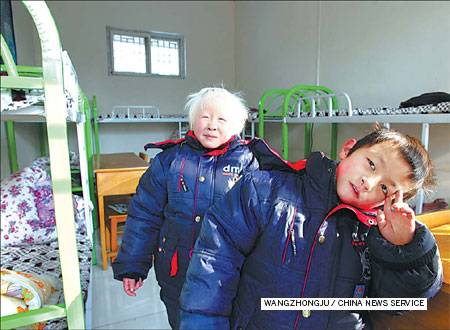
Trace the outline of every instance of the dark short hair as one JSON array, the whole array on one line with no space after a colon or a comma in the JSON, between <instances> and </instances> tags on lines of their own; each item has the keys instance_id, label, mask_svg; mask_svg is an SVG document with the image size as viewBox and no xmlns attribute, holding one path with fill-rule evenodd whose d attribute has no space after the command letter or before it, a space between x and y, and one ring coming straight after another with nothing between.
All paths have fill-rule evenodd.
<instances>
[{"instance_id":1,"label":"dark short hair","mask_svg":"<svg viewBox=\"0 0 450 330\"><path fill-rule=\"evenodd\" d=\"M368 147L380 143L387 143L398 150L406 162L411 166L412 170L409 177L413 186L408 192L404 192L404 200L407 200L415 196L420 189L423 189L426 194L429 194L433 189L436 184L434 176L431 158L428 152L417 138L401 133L395 130L386 128L379 123L375 123L373 131L359 140L357 142L349 152L348 157L356 150L363 147Z\"/></svg>"}]
</instances>

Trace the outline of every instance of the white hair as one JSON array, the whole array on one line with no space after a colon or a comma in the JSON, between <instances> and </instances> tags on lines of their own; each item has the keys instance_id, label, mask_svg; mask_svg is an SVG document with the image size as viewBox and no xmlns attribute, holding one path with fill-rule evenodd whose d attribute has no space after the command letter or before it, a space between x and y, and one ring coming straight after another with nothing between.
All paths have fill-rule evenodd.
<instances>
[{"instance_id":1,"label":"white hair","mask_svg":"<svg viewBox=\"0 0 450 330\"><path fill-rule=\"evenodd\" d=\"M190 94L187 98L187 101L185 106L185 110L189 115L189 121L190 129L192 129L196 119L197 114L206 106L219 99L220 97L220 102L223 102L230 107L226 110L231 112L234 126L233 134L239 135L242 131L248 118L248 109L243 98L242 97L240 92L232 93L223 88L215 87L206 87L195 93Z\"/></svg>"}]
</instances>

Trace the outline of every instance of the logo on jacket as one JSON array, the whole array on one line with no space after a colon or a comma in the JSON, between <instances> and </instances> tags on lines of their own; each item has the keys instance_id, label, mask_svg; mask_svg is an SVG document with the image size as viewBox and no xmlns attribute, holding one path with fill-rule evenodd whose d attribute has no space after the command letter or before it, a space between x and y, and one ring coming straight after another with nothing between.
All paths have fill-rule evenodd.
<instances>
[{"instance_id":1,"label":"logo on jacket","mask_svg":"<svg viewBox=\"0 0 450 330\"><path fill-rule=\"evenodd\" d=\"M236 176L241 172L241 170L239 166L235 166L227 165L223 167L223 175Z\"/></svg>"},{"instance_id":2,"label":"logo on jacket","mask_svg":"<svg viewBox=\"0 0 450 330\"><path fill-rule=\"evenodd\" d=\"M232 176L227 180L228 189L231 189L234 185L239 179L240 177L239 173L241 172L241 168L239 166L235 166L227 165L223 167L223 173L221 174L228 176Z\"/></svg>"}]
</instances>

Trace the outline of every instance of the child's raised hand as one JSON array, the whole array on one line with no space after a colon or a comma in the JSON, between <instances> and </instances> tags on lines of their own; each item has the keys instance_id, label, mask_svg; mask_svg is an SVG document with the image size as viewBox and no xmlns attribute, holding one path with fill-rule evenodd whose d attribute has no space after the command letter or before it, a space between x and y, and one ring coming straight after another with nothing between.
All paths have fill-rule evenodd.
<instances>
[{"instance_id":1,"label":"child's raised hand","mask_svg":"<svg viewBox=\"0 0 450 330\"><path fill-rule=\"evenodd\" d=\"M395 193L394 202L392 204L392 197L388 196L385 200L384 206L384 210L378 210L377 215L377 221L380 232L385 239L396 245L403 245L409 243L413 238L415 231L415 216L414 212L408 204L403 201L403 192L400 190Z\"/></svg>"},{"instance_id":2,"label":"child's raised hand","mask_svg":"<svg viewBox=\"0 0 450 330\"><path fill-rule=\"evenodd\" d=\"M134 279L127 278L123 278L123 287L126 294L130 296L135 296L137 295L133 292L139 289L143 284L143 282L141 278L140 277L138 282Z\"/></svg>"}]
</instances>

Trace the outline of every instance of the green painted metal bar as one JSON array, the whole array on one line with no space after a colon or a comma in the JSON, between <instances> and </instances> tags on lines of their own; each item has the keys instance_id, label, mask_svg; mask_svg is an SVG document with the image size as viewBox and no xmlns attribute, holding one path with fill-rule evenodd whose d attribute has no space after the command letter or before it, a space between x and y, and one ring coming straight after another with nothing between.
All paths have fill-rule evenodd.
<instances>
[{"instance_id":1,"label":"green painted metal bar","mask_svg":"<svg viewBox=\"0 0 450 330\"><path fill-rule=\"evenodd\" d=\"M302 85L301 85L298 85L293 87L288 91L284 100L283 107L284 112L285 116L288 112L289 106L289 101L292 96L292 95L307 91L312 92L316 92L321 91L327 93L325 94L330 94L334 93L328 88L323 86Z\"/></svg>"},{"instance_id":2,"label":"green painted metal bar","mask_svg":"<svg viewBox=\"0 0 450 330\"><path fill-rule=\"evenodd\" d=\"M31 75L32 74L38 76L42 76L42 67L29 66L17 65L16 68L17 71L20 76L29 74ZM1 71L7 71L6 69L6 65L2 64L0 66L1 67Z\"/></svg>"},{"instance_id":3,"label":"green painted metal bar","mask_svg":"<svg viewBox=\"0 0 450 330\"><path fill-rule=\"evenodd\" d=\"M84 128L85 146L87 166L87 178L89 187L89 191L90 199L94 206L92 214L92 221L93 229L95 230L98 226L98 212L97 201L95 192L93 170L93 157L92 138L91 119L92 121L91 109L88 98L80 88L79 93L80 91L82 109L85 116ZM92 235L92 252L93 250L92 258L92 262L94 265L97 264L96 257L95 238L94 230Z\"/></svg>"},{"instance_id":4,"label":"green painted metal bar","mask_svg":"<svg viewBox=\"0 0 450 330\"><path fill-rule=\"evenodd\" d=\"M8 76L18 76L18 72L16 66L16 64L9 48L2 34L1 37L1 42L0 40L1 48L1 56L5 64L5 68L7 73L8 73ZM3 79L5 77L2 77L2 81Z\"/></svg>"},{"instance_id":5,"label":"green painted metal bar","mask_svg":"<svg viewBox=\"0 0 450 330\"><path fill-rule=\"evenodd\" d=\"M60 257L60 262L63 284L67 323L69 329L85 329L83 301L81 293L80 276L76 238L74 227L75 222L73 208L71 189L69 151L67 143L67 134L66 111L66 101L63 83L62 49L57 27L48 7L45 2L23 1L26 8L32 17L38 32L42 53L42 64L44 80L46 119L49 144L49 152L56 224Z\"/></svg>"},{"instance_id":6,"label":"green painted metal bar","mask_svg":"<svg viewBox=\"0 0 450 330\"><path fill-rule=\"evenodd\" d=\"M320 92L324 92L326 94L334 94L329 88L322 86L302 85L298 85L291 88L287 93L284 100L283 105L283 115L287 117L289 110L293 110L295 104L301 97L305 95L309 92L313 92L320 96ZM311 143L312 125L309 123L305 123L304 157L307 158L311 151ZM331 146L332 150L331 154L333 158L333 147L335 156L336 152L337 128L336 124L333 124L332 129L332 137ZM288 158L288 141L283 141L283 146L286 146L282 153L282 157L287 160ZM311 111L310 107L312 102L304 102L306 103L302 111ZM332 108L337 110L337 100L335 96L332 97ZM289 101L294 94L295 98L294 102L291 108L289 106ZM283 134L282 136L283 140L288 138L288 134ZM327 101L324 100L325 104L328 105Z\"/></svg>"},{"instance_id":7,"label":"green painted metal bar","mask_svg":"<svg viewBox=\"0 0 450 330\"><path fill-rule=\"evenodd\" d=\"M93 155L92 132L92 128L91 124L92 122L93 116L92 112L94 112L94 118L96 118L96 108L93 107L96 106L96 102L94 102L91 110L88 98L83 93L84 101L84 108L86 119L85 126L86 148L87 152L88 168L88 177L90 194L92 202L94 206L92 217L93 221L93 225L94 229L98 229L98 207L94 183ZM95 143L98 144L98 124L94 119L94 129L97 124L97 137ZM95 254L95 243L93 246L93 260L94 264L96 263ZM96 148L96 153L99 154L99 146L97 145ZM95 235L93 238L93 242L95 242ZM95 101L95 95L92 100Z\"/></svg>"},{"instance_id":8,"label":"green painted metal bar","mask_svg":"<svg viewBox=\"0 0 450 330\"><path fill-rule=\"evenodd\" d=\"M97 106L96 97L95 94L92 98L92 102L93 118L94 119L93 123L94 127L95 147L95 151L96 155L99 155L100 153L99 136L99 132L97 118Z\"/></svg>"},{"instance_id":9,"label":"green painted metal bar","mask_svg":"<svg viewBox=\"0 0 450 330\"><path fill-rule=\"evenodd\" d=\"M9 155L11 171L13 173L17 172L19 168L18 165L17 151L16 144L14 129L14 122L10 121L6 121L7 138L8 140Z\"/></svg>"},{"instance_id":10,"label":"green painted metal bar","mask_svg":"<svg viewBox=\"0 0 450 330\"><path fill-rule=\"evenodd\" d=\"M53 305L21 313L14 314L2 317L0 329L13 329L26 326L33 324L50 320L63 317L66 315L65 310L65 304L61 304L57 305Z\"/></svg>"},{"instance_id":11,"label":"green painted metal bar","mask_svg":"<svg viewBox=\"0 0 450 330\"><path fill-rule=\"evenodd\" d=\"M40 129L40 146L41 156L43 157L47 156L47 134L46 134L47 132L45 128L45 124L41 124L39 125Z\"/></svg>"},{"instance_id":12,"label":"green painted metal bar","mask_svg":"<svg viewBox=\"0 0 450 330\"><path fill-rule=\"evenodd\" d=\"M260 100L259 105L259 118L258 135L260 138L264 138L264 119L267 115L268 116L282 117L282 114L273 113L269 113L268 110L275 100L277 98L287 93L287 90L283 89L272 89L264 93ZM273 94L279 94L272 98L271 100L267 106L267 114L263 111L265 111L265 103L268 98L268 97Z\"/></svg>"},{"instance_id":13,"label":"green painted metal bar","mask_svg":"<svg viewBox=\"0 0 450 330\"><path fill-rule=\"evenodd\" d=\"M2 70L6 71L9 76L3 76L1 80L1 84L2 88L11 88L10 84L14 86L19 79L17 67L7 44L2 34L1 37L1 55L5 65L2 65ZM14 123L11 121L7 121L6 125L8 144L9 158L10 162L11 172L14 173L18 171L18 165L17 150L14 129ZM40 85L42 89L42 80L40 80ZM24 82L26 86L28 81L21 81Z\"/></svg>"},{"instance_id":14,"label":"green painted metal bar","mask_svg":"<svg viewBox=\"0 0 450 330\"><path fill-rule=\"evenodd\" d=\"M2 82L2 87L4 88L15 89L42 89L43 87L43 83L42 78L32 77L20 77L8 76L4 76L1 78Z\"/></svg>"},{"instance_id":15,"label":"green painted metal bar","mask_svg":"<svg viewBox=\"0 0 450 330\"><path fill-rule=\"evenodd\" d=\"M88 172L90 195L94 205L93 215L94 225L95 230L98 226L98 210L94 182L93 157L92 131L92 125L91 127L92 119L92 114L91 109L88 98L83 93L84 101L84 110L86 118L85 127L86 148L87 152L88 168ZM97 146L98 142L98 135L95 142L96 144L96 153L99 154L99 146ZM94 118L96 118L96 111L94 105L96 106L96 102L93 102L94 104L92 108L94 112ZM94 120L94 128L97 124L97 136L98 134L98 124ZM93 100L94 101L95 97L94 95Z\"/></svg>"}]
</instances>

